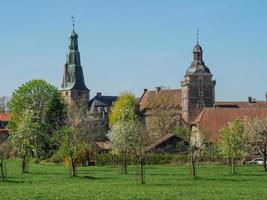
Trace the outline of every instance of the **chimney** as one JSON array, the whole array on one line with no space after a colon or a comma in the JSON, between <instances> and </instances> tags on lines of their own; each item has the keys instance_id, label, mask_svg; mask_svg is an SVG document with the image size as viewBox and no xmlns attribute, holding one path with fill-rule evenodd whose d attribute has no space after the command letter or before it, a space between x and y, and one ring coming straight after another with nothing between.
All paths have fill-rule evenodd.
<instances>
[{"instance_id":1,"label":"chimney","mask_svg":"<svg viewBox=\"0 0 267 200\"><path fill-rule=\"evenodd\" d=\"M155 90L157 94L161 89L161 87L156 87Z\"/></svg>"},{"instance_id":2,"label":"chimney","mask_svg":"<svg viewBox=\"0 0 267 200\"><path fill-rule=\"evenodd\" d=\"M101 92L97 92L96 96L99 97L103 96L102 95L102 93Z\"/></svg>"},{"instance_id":3,"label":"chimney","mask_svg":"<svg viewBox=\"0 0 267 200\"><path fill-rule=\"evenodd\" d=\"M266 100L267 102L267 91L265 94Z\"/></svg>"},{"instance_id":4,"label":"chimney","mask_svg":"<svg viewBox=\"0 0 267 200\"><path fill-rule=\"evenodd\" d=\"M256 99L251 97L250 95L248 98L248 102L251 103L256 103Z\"/></svg>"},{"instance_id":5,"label":"chimney","mask_svg":"<svg viewBox=\"0 0 267 200\"><path fill-rule=\"evenodd\" d=\"M144 94L145 93L149 90L145 88L144 90Z\"/></svg>"}]
</instances>

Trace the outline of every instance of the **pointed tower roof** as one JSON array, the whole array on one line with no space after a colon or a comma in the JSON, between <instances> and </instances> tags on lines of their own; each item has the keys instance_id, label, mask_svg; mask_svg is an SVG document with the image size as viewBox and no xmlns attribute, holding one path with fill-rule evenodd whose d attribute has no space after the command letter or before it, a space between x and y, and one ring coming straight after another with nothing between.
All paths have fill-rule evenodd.
<instances>
[{"instance_id":1,"label":"pointed tower roof","mask_svg":"<svg viewBox=\"0 0 267 200\"><path fill-rule=\"evenodd\" d=\"M203 51L201 46L199 45L198 32L197 33L197 43L194 47L193 52L193 60L190 66L187 70L185 76L194 75L212 75L209 69L205 64L203 60Z\"/></svg>"},{"instance_id":2,"label":"pointed tower roof","mask_svg":"<svg viewBox=\"0 0 267 200\"><path fill-rule=\"evenodd\" d=\"M80 55L78 47L78 34L75 32L74 27L74 19L73 21L73 29L69 35L69 45L66 60L63 79L62 86L61 90L88 90L88 89L85 84L84 79L83 71L80 60Z\"/></svg>"}]
</instances>

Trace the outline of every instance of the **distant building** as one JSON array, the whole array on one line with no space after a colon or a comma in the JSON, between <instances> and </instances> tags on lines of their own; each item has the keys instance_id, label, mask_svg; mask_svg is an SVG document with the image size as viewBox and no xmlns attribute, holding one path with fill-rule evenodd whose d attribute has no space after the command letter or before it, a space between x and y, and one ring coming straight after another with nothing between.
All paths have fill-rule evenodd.
<instances>
[{"instance_id":1,"label":"distant building","mask_svg":"<svg viewBox=\"0 0 267 200\"><path fill-rule=\"evenodd\" d=\"M78 48L78 34L73 30L69 36L69 45L66 60L64 67L63 80L62 85L60 89L62 95L67 102L72 103L70 102L75 102L83 100L83 101L88 102L90 97L90 91L85 84L84 79L83 70L81 64L80 58L80 54Z\"/></svg>"},{"instance_id":2,"label":"distant building","mask_svg":"<svg viewBox=\"0 0 267 200\"><path fill-rule=\"evenodd\" d=\"M8 132L7 125L10 120L10 113L0 113L0 143L1 143L6 140L8 136Z\"/></svg>"},{"instance_id":3,"label":"distant building","mask_svg":"<svg viewBox=\"0 0 267 200\"><path fill-rule=\"evenodd\" d=\"M103 120L108 121L108 114L113 103L117 98L117 96L103 96L100 92L94 97L90 101L90 91L87 87L85 83L82 66L81 67L81 62L80 55L78 47L78 36L73 27L73 29L69 36L69 45L66 60L64 67L63 79L62 84L60 91L63 97L68 103L79 102L83 101L86 104L88 104L88 108L92 115L97 118Z\"/></svg>"},{"instance_id":4,"label":"distant building","mask_svg":"<svg viewBox=\"0 0 267 200\"><path fill-rule=\"evenodd\" d=\"M198 41L193 50L193 61L186 71L183 82L181 80L181 89L162 89L158 87L153 91L148 91L146 88L139 102L141 112L146 122L148 128L150 125L150 118L157 114L156 110L161 111L161 109L170 110L171 111L172 118L176 120L176 127L185 127L190 128L197 134L204 134L210 142L215 142L219 137L219 130L234 118L242 120L246 118L267 117L267 101L257 101L251 97L249 97L247 102L215 102L215 89L216 81L212 79L212 74L209 68L205 64L203 60L203 51ZM162 99L165 105L156 103L157 99ZM170 136L170 132L165 134ZM164 141L165 142L164 137L161 137Z\"/></svg>"},{"instance_id":5,"label":"distant building","mask_svg":"<svg viewBox=\"0 0 267 200\"><path fill-rule=\"evenodd\" d=\"M108 115L110 111L110 109L113 104L117 99L119 97L115 96L103 96L99 91L96 96L91 99L88 104L89 110L92 114L93 116L101 119L105 121L108 121Z\"/></svg>"}]
</instances>

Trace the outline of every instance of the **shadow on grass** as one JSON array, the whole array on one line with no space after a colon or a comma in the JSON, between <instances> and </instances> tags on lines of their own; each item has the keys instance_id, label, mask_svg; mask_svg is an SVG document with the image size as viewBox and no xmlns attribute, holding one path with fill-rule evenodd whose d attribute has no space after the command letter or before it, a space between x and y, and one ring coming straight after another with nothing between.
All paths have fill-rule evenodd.
<instances>
[{"instance_id":1,"label":"shadow on grass","mask_svg":"<svg viewBox=\"0 0 267 200\"><path fill-rule=\"evenodd\" d=\"M5 180L3 181L5 182L1 182L0 180L0 183L4 184L5 183L15 183L16 184L21 183L25 183L25 181L11 180L8 178Z\"/></svg>"},{"instance_id":2,"label":"shadow on grass","mask_svg":"<svg viewBox=\"0 0 267 200\"><path fill-rule=\"evenodd\" d=\"M28 172L24 174L31 174L46 175L53 175L66 174L70 174L67 172Z\"/></svg>"},{"instance_id":3,"label":"shadow on grass","mask_svg":"<svg viewBox=\"0 0 267 200\"><path fill-rule=\"evenodd\" d=\"M228 175L230 176L225 176L225 178L217 178L201 177L197 177L193 178L193 179L201 181L214 181L219 182L217 181L232 182L239 182L250 181L252 180L248 178L244 179L243 178L241 179L238 178L239 175Z\"/></svg>"}]
</instances>

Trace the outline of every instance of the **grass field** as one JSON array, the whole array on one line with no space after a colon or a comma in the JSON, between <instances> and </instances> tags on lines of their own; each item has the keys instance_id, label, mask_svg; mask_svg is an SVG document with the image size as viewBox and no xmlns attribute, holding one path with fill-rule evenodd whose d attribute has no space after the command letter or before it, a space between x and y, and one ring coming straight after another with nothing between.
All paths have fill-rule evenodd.
<instances>
[{"instance_id":1,"label":"grass field","mask_svg":"<svg viewBox=\"0 0 267 200\"><path fill-rule=\"evenodd\" d=\"M156 200L162 199L166 200L183 199L193 200L204 199L267 199L267 176L259 166L243 166L238 168L238 175L230 176L228 167L222 166L200 166L198 169L198 178L191 178L189 167L185 166L164 165L166 166L146 166L146 185L141 185L137 183L136 170L136 166L131 166L129 175L122 175L117 168L107 167L87 167L79 168L77 177L69 177L68 172L68 168L57 165L52 165L30 164L30 173L21 175L18 161L8 161L8 179L5 183L0 182L0 200L11 199L54 199L72 199L113 200L126 199L147 200L151 199Z\"/></svg>"}]
</instances>

